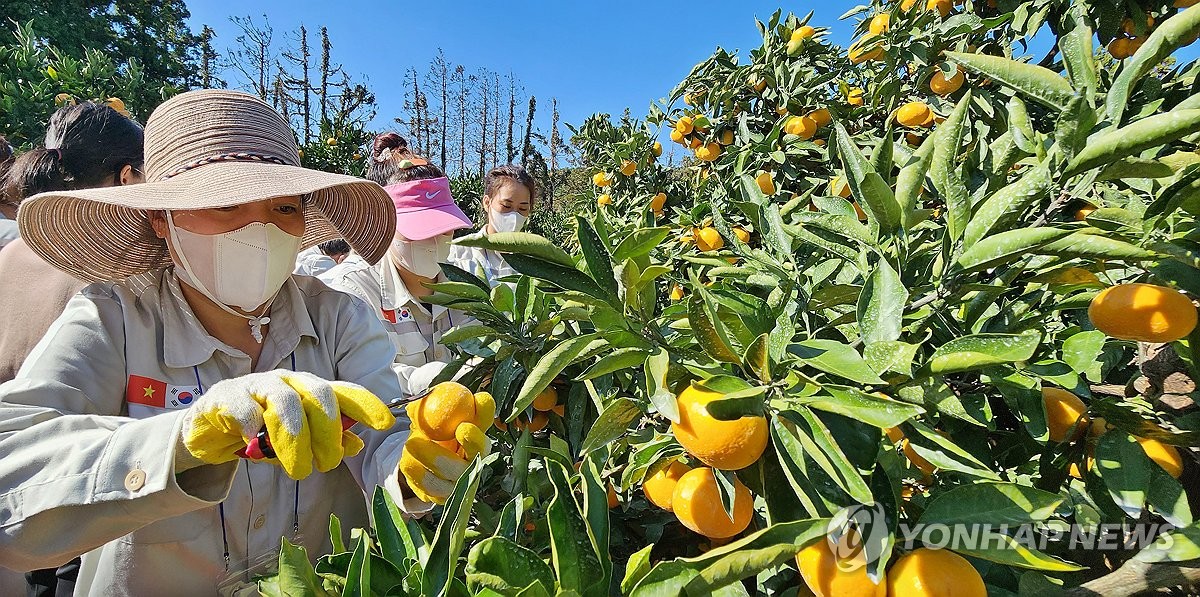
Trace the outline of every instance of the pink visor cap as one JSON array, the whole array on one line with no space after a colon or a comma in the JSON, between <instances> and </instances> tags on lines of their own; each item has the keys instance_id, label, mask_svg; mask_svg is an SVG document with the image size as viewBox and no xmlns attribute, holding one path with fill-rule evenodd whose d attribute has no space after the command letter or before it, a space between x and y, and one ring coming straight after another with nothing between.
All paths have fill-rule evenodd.
<instances>
[{"instance_id":1,"label":"pink visor cap","mask_svg":"<svg viewBox=\"0 0 1200 597\"><path fill-rule=\"evenodd\" d=\"M456 230L472 227L472 222L455 203L451 195L448 178L425 179L394 184L383 187L395 204L397 216L396 229L401 236L410 240L423 240Z\"/></svg>"}]
</instances>

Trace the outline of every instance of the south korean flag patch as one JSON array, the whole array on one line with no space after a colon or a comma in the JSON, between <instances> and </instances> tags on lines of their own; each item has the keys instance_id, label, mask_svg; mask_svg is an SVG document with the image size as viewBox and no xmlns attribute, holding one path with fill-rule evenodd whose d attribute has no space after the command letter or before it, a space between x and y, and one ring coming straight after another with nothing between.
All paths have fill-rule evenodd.
<instances>
[{"instance_id":1,"label":"south korean flag patch","mask_svg":"<svg viewBox=\"0 0 1200 597\"><path fill-rule=\"evenodd\" d=\"M185 409L190 407L196 400L201 392L197 386L182 386L168 385L165 403L165 407L169 409Z\"/></svg>"}]
</instances>

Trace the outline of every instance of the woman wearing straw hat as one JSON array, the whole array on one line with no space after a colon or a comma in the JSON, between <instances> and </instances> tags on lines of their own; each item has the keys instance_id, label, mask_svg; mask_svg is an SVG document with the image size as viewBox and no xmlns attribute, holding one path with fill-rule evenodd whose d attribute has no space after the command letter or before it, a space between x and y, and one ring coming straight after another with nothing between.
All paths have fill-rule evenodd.
<instances>
[{"instance_id":1,"label":"woman wearing straw hat","mask_svg":"<svg viewBox=\"0 0 1200 597\"><path fill-rule=\"evenodd\" d=\"M397 422L383 402L401 396L391 365L395 353L375 314L366 305L311 278L290 276L298 249L341 236L368 262L384 257L395 230L395 207L374 182L300 168L294 135L284 120L259 98L238 92L202 89L164 101L145 125L147 183L134 186L44 193L25 200L18 217L23 238L43 259L78 278L95 282L73 299L14 379L0 388L0 566L22 570L54 566L84 553L76 595L206 595L244 591L263 562L273 562L283 536L315 555L331 550L326 530L331 512L352 528L367 523L362 489L386 483L401 492L395 480L407 421ZM248 444L265 430L273 450L251 451ZM263 463L240 459L239 448L256 456L276 455Z\"/></svg>"}]
</instances>

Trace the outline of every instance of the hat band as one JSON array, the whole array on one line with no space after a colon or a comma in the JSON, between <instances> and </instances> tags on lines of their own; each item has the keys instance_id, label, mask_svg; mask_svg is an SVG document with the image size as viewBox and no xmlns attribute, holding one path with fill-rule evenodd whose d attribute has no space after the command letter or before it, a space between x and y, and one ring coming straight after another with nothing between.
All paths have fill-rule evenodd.
<instances>
[{"instance_id":1,"label":"hat band","mask_svg":"<svg viewBox=\"0 0 1200 597\"><path fill-rule=\"evenodd\" d=\"M269 162L281 165L289 165L282 159L274 156L249 152L238 152L234 153L219 154L212 156L181 166L170 172L160 177L159 180L166 180L183 173L207 164L219 162L240 161L248 161Z\"/></svg>"}]
</instances>

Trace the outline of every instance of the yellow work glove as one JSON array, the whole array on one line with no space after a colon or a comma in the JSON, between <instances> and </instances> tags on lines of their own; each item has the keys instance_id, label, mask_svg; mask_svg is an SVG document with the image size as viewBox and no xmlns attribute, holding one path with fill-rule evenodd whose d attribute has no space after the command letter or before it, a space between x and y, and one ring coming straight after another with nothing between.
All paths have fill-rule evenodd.
<instances>
[{"instance_id":1,"label":"yellow work glove","mask_svg":"<svg viewBox=\"0 0 1200 597\"><path fill-rule=\"evenodd\" d=\"M444 504L452 492L457 479L464 473L474 458L487 456L491 448L491 441L485 433L494 421L496 406L493 397L487 392L470 393L464 386L453 381L437 385L427 397L406 406L406 410L412 423L402 454L399 467L409 487L417 497L426 502Z\"/></svg>"},{"instance_id":2,"label":"yellow work glove","mask_svg":"<svg viewBox=\"0 0 1200 597\"><path fill-rule=\"evenodd\" d=\"M183 446L194 456L205 463L217 464L237 459L235 452L243 448L265 428L277 458L267 460L282 467L290 478L302 479L310 475L315 464L317 471L326 472L338 466L343 458L357 454L364 447L361 439L341 426L343 415L378 430L390 428L396 420L381 400L365 388L351 383L326 381L310 373L275 370L221 381L207 390L186 413L182 431Z\"/></svg>"}]
</instances>

